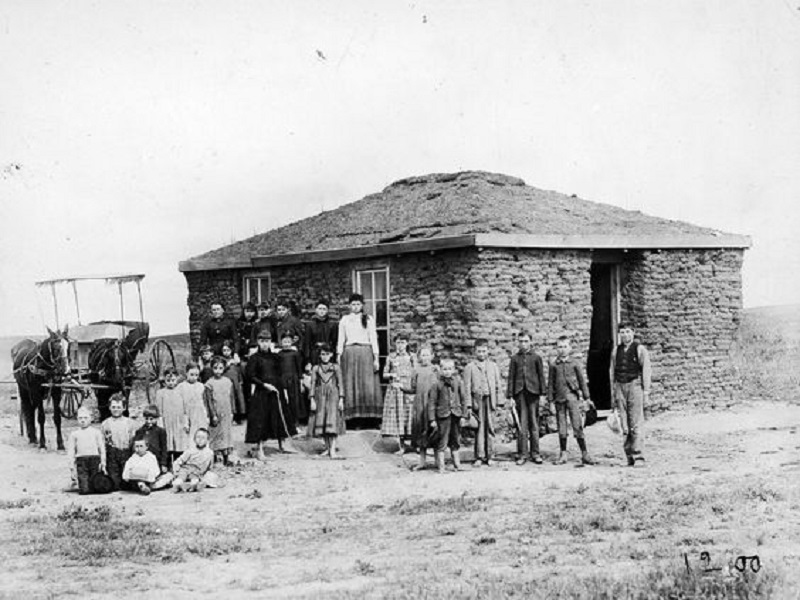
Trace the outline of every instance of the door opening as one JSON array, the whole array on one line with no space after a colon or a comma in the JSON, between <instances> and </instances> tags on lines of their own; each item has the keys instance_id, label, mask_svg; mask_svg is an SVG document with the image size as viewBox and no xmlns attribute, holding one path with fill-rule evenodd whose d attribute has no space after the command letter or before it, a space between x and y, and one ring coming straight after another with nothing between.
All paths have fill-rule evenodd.
<instances>
[{"instance_id":1,"label":"door opening","mask_svg":"<svg viewBox=\"0 0 800 600\"><path fill-rule=\"evenodd\" d=\"M587 360L587 371L589 391L598 411L611 409L611 390L609 376L610 358L613 347L618 320L618 264L592 262L590 276L592 307L592 314L589 349Z\"/></svg>"}]
</instances>

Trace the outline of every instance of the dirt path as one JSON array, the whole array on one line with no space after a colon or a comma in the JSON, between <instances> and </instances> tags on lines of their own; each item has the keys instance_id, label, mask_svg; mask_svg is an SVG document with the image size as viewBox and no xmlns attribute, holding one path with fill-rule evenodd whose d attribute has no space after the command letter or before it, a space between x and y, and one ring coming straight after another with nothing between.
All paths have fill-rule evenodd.
<instances>
[{"instance_id":1,"label":"dirt path","mask_svg":"<svg viewBox=\"0 0 800 600\"><path fill-rule=\"evenodd\" d=\"M211 526L242 533L258 550L175 562L125 561L97 567L64 563L56 557L2 556L11 576L0 579L0 595L80 593L100 596L123 587L135 596L155 587L170 597L214 597L226 590L234 597L383 596L390 590L406 590L413 598L415 582L434 578L438 569L465 583L465 595L472 593L471 578L491 574L504 581L519 579L521 586L534 572L560 576L582 565L606 574L609 568L636 570L640 561L681 560L682 552L711 548L717 553L757 551L765 563L780 564L792 582L800 562L800 498L795 483L800 472L800 405L753 403L714 413L670 412L647 422L647 469L625 468L619 439L601 422L587 431L589 448L601 464L592 467L550 465L558 450L555 435L542 439L545 465L518 467L506 459L493 466L444 475L407 469L417 458L409 453L402 459L391 454L374 432L353 432L341 440L342 461L313 456L318 442L296 442L293 455L271 452L266 463L249 462L240 469L222 469L226 487L197 494L156 493L147 498L127 493L85 498L63 491L69 480L65 454L32 450L17 433L17 422L7 415L0 422L0 502L32 501L24 510L0 510L1 539L14 535L13 523L22 515L53 514L76 502L90 507L110 505L116 514L169 527L184 524ZM686 518L664 523L661 508L655 511L652 532L645 527L634 535L626 529L561 520L554 525L530 522L525 506L566 505L577 499L580 510L612 518L627 490L655 503L662 492L671 508ZM742 495L742 508L712 505ZM536 566L521 576L520 560ZM778 502L759 501L758 494L774 496ZM683 488L688 495L684 507L677 501ZM237 427L234 434L241 440L244 428ZM579 455L570 439L574 460Z\"/></svg>"}]
</instances>

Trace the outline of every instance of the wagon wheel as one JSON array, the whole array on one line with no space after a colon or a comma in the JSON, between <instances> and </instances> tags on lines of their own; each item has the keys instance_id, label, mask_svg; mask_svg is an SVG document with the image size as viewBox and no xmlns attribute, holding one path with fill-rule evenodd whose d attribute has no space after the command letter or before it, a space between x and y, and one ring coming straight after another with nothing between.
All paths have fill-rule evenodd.
<instances>
[{"instance_id":1,"label":"wagon wheel","mask_svg":"<svg viewBox=\"0 0 800 600\"><path fill-rule=\"evenodd\" d=\"M165 369L170 368L176 368L176 364L173 351L170 346L166 341L160 339L155 341L149 351L146 365L148 371L146 385L146 393L149 403L153 403L155 400L156 391L164 386L163 374Z\"/></svg>"},{"instance_id":2,"label":"wagon wheel","mask_svg":"<svg viewBox=\"0 0 800 600\"><path fill-rule=\"evenodd\" d=\"M84 396L81 390L68 388L62 390L62 393L60 407L61 416L67 419L73 419L76 417L77 411L81 406L83 402Z\"/></svg>"}]
</instances>

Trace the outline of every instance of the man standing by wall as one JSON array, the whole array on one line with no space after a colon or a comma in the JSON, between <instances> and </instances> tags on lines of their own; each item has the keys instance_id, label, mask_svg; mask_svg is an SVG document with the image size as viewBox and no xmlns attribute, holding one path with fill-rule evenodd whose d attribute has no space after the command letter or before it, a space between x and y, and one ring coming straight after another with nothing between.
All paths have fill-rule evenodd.
<instances>
[{"instance_id":1,"label":"man standing by wall","mask_svg":"<svg viewBox=\"0 0 800 600\"><path fill-rule=\"evenodd\" d=\"M651 367L648 350L634 338L634 330L631 325L621 324L619 330L620 343L612 352L610 370L610 374L614 406L619 412L624 439L624 449L629 466L644 466L643 443L644 404L649 398L651 383Z\"/></svg>"}]
</instances>

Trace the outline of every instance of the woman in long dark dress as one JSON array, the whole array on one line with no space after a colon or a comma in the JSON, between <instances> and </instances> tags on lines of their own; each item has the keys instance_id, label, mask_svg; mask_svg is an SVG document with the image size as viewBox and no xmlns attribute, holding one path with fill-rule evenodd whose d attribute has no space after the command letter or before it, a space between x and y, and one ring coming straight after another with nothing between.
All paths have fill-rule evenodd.
<instances>
[{"instance_id":1,"label":"woman in long dark dress","mask_svg":"<svg viewBox=\"0 0 800 600\"><path fill-rule=\"evenodd\" d=\"M279 451L283 451L282 440L289 436L285 415L288 407L285 402L281 379L280 355L272 350L271 337L268 331L262 330L258 335L258 350L248 361L247 374L254 387L248 411L247 425L244 443L253 444L253 451L259 459L264 460L263 443L269 439L277 439Z\"/></svg>"}]
</instances>

